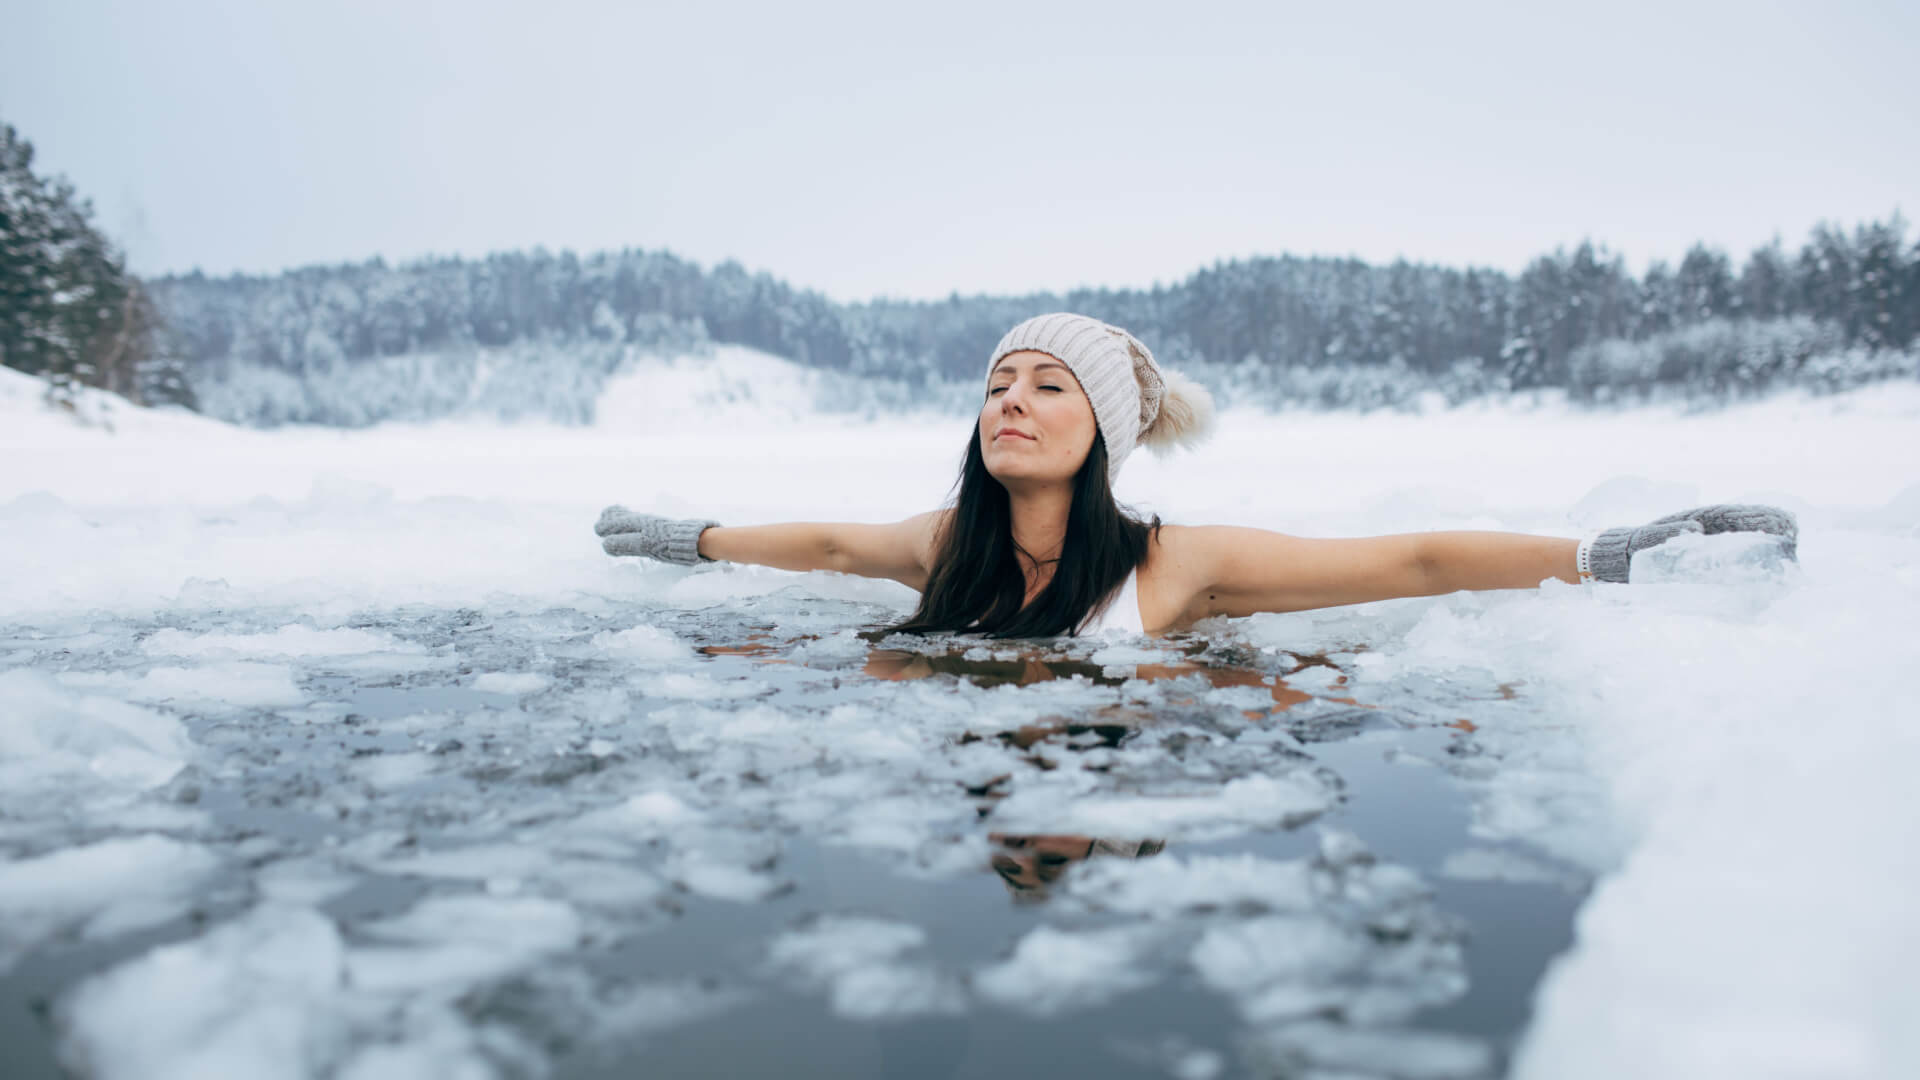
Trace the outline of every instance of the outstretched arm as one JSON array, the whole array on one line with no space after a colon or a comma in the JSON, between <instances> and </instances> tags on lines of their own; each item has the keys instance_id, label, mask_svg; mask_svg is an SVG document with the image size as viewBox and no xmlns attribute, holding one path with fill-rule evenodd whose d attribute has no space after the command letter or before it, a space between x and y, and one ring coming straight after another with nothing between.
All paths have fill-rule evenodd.
<instances>
[{"instance_id":1,"label":"outstretched arm","mask_svg":"<svg viewBox=\"0 0 1920 1080\"><path fill-rule=\"evenodd\" d=\"M1548 577L1577 583L1576 540L1504 532L1462 531L1415 533L1345 539L1311 539L1246 527L1213 526L1181 529L1171 551L1176 577L1195 592L1194 614L1241 616L1260 612L1301 610L1402 597L1434 595L1453 591L1535 587Z\"/></svg>"},{"instance_id":2,"label":"outstretched arm","mask_svg":"<svg viewBox=\"0 0 1920 1080\"><path fill-rule=\"evenodd\" d=\"M595 529L607 554L645 556L689 566L703 559L759 564L794 571L827 570L896 580L922 590L931 571L937 530L950 511L934 511L890 524L828 523L789 523L728 528L709 521L668 519L615 506L604 511Z\"/></svg>"},{"instance_id":3,"label":"outstretched arm","mask_svg":"<svg viewBox=\"0 0 1920 1080\"><path fill-rule=\"evenodd\" d=\"M737 527L715 526L702 531L698 544L700 555L710 559L759 564L792 571L826 570L897 580L917 590L924 588L930 572L935 528L940 514L937 510L890 524L830 523L790 523Z\"/></svg>"},{"instance_id":4,"label":"outstretched arm","mask_svg":"<svg viewBox=\"0 0 1920 1080\"><path fill-rule=\"evenodd\" d=\"M1549 577L1575 584L1581 580L1580 541L1505 532L1457 531L1405 534L1353 539L1304 539L1258 529L1234 527L1168 528L1162 530L1161 570L1186 618L1296 610L1455 591L1534 587ZM1785 559L1797 559L1798 525L1793 514L1777 507L1749 504L1713 504L1669 514L1641 526L1606 529L1587 542L1590 579L1627 584L1634 554L1689 534L1757 533L1772 536Z\"/></svg>"}]
</instances>

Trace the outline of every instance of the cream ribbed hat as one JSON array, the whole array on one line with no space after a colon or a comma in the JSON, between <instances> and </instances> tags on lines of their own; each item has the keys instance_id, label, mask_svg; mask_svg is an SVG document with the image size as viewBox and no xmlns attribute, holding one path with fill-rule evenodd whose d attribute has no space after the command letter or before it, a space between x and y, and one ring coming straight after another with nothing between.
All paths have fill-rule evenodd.
<instances>
[{"instance_id":1,"label":"cream ribbed hat","mask_svg":"<svg viewBox=\"0 0 1920 1080\"><path fill-rule=\"evenodd\" d=\"M988 362L988 380L999 361L1010 353L1031 349L1056 357L1073 372L1090 401L1109 456L1109 481L1113 480L1136 444L1161 452L1177 445L1193 446L1211 433L1214 409L1210 393L1198 383L1160 368L1144 345L1126 331L1085 315L1051 312L1028 319L1006 332Z\"/></svg>"}]
</instances>

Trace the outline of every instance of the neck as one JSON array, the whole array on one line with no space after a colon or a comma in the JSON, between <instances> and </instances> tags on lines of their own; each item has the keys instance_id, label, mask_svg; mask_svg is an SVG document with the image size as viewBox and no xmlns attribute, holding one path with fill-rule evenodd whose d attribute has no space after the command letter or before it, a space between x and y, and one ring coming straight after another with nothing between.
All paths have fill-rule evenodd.
<instances>
[{"instance_id":1,"label":"neck","mask_svg":"<svg viewBox=\"0 0 1920 1080\"><path fill-rule=\"evenodd\" d=\"M1050 580L1063 546L1072 499L1071 489L1062 486L1009 492L1012 537L1017 548L1016 556L1027 578L1029 598Z\"/></svg>"}]
</instances>

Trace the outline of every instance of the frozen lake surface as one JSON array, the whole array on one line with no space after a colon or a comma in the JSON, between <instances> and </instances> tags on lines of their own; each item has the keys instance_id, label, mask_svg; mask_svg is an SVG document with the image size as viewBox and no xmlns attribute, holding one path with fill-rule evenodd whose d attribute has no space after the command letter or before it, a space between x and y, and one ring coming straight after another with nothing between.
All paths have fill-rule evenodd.
<instances>
[{"instance_id":1,"label":"frozen lake surface","mask_svg":"<svg viewBox=\"0 0 1920 1080\"><path fill-rule=\"evenodd\" d=\"M1229 414L1221 439L1190 457L1130 462L1120 496L1175 521L1248 524L1319 536L1451 527L1575 534L1709 501L1773 501L1801 515L1801 564L1781 567L1738 538L1705 538L1636 565L1636 585L1471 594L1211 623L1174 637L1026 643L884 637L913 596L893 583L731 566L684 569L601 556L589 526L604 503L737 521L902 517L940 502L967 424L731 416L704 426L613 409L591 430L430 427L264 433L119 408L111 432L42 412L12 380L0 385L0 702L0 1032L15 1076L486 1076L743 1075L848 1076L1901 1076L1920 1065L1916 849L1920 731L1905 679L1920 658L1920 395L1905 386L1694 415L1504 408L1405 416Z\"/></svg>"}]
</instances>

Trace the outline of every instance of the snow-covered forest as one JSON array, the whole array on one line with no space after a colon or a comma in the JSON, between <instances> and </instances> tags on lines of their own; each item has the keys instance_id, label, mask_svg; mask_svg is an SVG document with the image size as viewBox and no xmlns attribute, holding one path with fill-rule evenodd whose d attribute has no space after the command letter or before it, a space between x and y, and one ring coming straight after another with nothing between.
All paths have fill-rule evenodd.
<instances>
[{"instance_id":1,"label":"snow-covered forest","mask_svg":"<svg viewBox=\"0 0 1920 1080\"><path fill-rule=\"evenodd\" d=\"M350 425L469 411L585 422L605 377L636 358L735 343L860 378L836 381L825 409L965 399L980 359L1007 326L1043 310L1079 310L1136 331L1164 361L1194 372L1239 405L1393 408L1437 392L1451 402L1514 390L1563 388L1574 401L1599 404L1673 396L1713 403L1789 385L1825 391L1920 373L1920 253L1899 217L1854 228L1820 227L1797 253L1772 244L1739 265L1704 246L1635 278L1619 256L1589 244L1539 257L1521 274L1409 264L1374 266L1352 259L1281 257L1222 262L1169 287L842 304L729 261L709 270L667 252L509 252L486 257L304 268L269 277L178 275L151 284L208 412L256 425L299 421Z\"/></svg>"},{"instance_id":2,"label":"snow-covered forest","mask_svg":"<svg viewBox=\"0 0 1920 1080\"><path fill-rule=\"evenodd\" d=\"M709 269L665 251L525 252L291 269L271 276L133 278L69 184L33 174L31 146L8 126L0 135L0 362L59 384L99 386L147 403L183 403L220 418L259 426L298 422L348 426L463 414L587 423L609 375L655 356L702 355L717 345L745 345L827 373L820 409L865 412L905 404L958 407L971 397L977 363L1007 327L1043 310L1080 310L1133 330L1166 362L1193 373L1235 405L1372 408L1405 406L1437 393L1452 402L1521 390L1561 388L1573 402L1602 405L1671 397L1707 405L1790 386L1825 392L1920 372L1920 252L1903 219L1816 228L1796 252L1775 241L1739 263L1704 245L1635 277L1620 256L1590 243L1540 256L1516 276L1488 269L1285 256L1226 261L1154 288L843 303L729 261Z\"/></svg>"}]
</instances>

